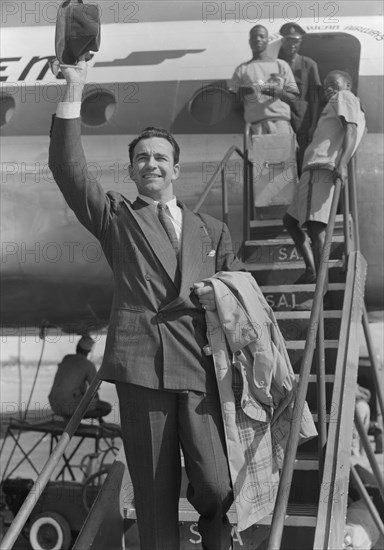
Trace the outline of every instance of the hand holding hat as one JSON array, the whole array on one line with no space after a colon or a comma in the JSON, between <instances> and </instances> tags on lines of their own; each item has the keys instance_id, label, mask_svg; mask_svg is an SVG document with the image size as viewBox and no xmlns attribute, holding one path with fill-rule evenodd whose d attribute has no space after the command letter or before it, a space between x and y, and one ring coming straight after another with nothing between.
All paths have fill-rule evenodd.
<instances>
[{"instance_id":1,"label":"hand holding hat","mask_svg":"<svg viewBox=\"0 0 384 550\"><path fill-rule=\"evenodd\" d=\"M91 51L98 51L100 46L100 12L97 4L83 4L83 0L65 0L61 5L57 13L55 41L55 50L58 64L54 62L51 68L54 73L63 67L76 67L79 60L83 59L87 62L92 56Z\"/></svg>"}]
</instances>

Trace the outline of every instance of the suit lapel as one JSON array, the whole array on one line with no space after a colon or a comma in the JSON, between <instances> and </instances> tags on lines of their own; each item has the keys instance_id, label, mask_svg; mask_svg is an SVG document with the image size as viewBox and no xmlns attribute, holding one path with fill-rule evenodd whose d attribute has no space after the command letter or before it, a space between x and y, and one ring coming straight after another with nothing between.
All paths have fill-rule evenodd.
<instances>
[{"instance_id":1,"label":"suit lapel","mask_svg":"<svg viewBox=\"0 0 384 550\"><path fill-rule=\"evenodd\" d=\"M171 243L152 206L138 198L133 204L133 208L130 208L131 213L142 231L146 239L172 281L174 280L174 275L177 268L177 258Z\"/></svg>"},{"instance_id":2,"label":"suit lapel","mask_svg":"<svg viewBox=\"0 0 384 550\"><path fill-rule=\"evenodd\" d=\"M189 295L191 285L197 280L200 280L203 264L206 260L206 256L209 251L211 242L209 235L207 233L204 222L197 216L185 207L182 203L178 203L183 211L183 226L181 252L181 270L182 276L180 294L184 295L185 291Z\"/></svg>"},{"instance_id":3,"label":"suit lapel","mask_svg":"<svg viewBox=\"0 0 384 550\"><path fill-rule=\"evenodd\" d=\"M204 223L201 219L186 208L184 204L178 201L178 205L182 208L183 216L183 224L181 244L181 259L180 263L181 275L181 285L178 299L182 301L182 297L190 294L190 289L193 283L204 278L203 268L209 260L215 261L213 257L208 259L207 255L211 248L211 239L208 234ZM132 215L138 224L146 239L172 281L174 281L174 276L177 265L177 259L171 243L155 213L153 207L139 198L132 204L133 208L127 205Z\"/></svg>"}]
</instances>

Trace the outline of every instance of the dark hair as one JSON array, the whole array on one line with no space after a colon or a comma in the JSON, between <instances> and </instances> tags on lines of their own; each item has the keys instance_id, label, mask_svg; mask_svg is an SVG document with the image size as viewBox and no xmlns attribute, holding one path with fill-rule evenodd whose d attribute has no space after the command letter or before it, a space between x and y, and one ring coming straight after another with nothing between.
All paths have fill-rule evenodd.
<instances>
[{"instance_id":1,"label":"dark hair","mask_svg":"<svg viewBox=\"0 0 384 550\"><path fill-rule=\"evenodd\" d=\"M289 36L292 32L292 31L297 33L303 36L306 34L306 31L296 23L287 23L283 24L279 31L279 32L283 37L288 35Z\"/></svg>"},{"instance_id":2,"label":"dark hair","mask_svg":"<svg viewBox=\"0 0 384 550\"><path fill-rule=\"evenodd\" d=\"M134 150L136 146L140 141L154 137L157 137L165 139L172 145L173 150L174 164L178 164L180 155L180 148L178 144L172 135L166 129L154 127L146 127L129 145L129 159L132 166L133 160Z\"/></svg>"},{"instance_id":3,"label":"dark hair","mask_svg":"<svg viewBox=\"0 0 384 550\"><path fill-rule=\"evenodd\" d=\"M268 37L269 35L268 29L264 26L260 24L258 24L254 26L250 29L249 34L250 37L252 33L255 29L260 28L264 29L266 32Z\"/></svg>"},{"instance_id":4,"label":"dark hair","mask_svg":"<svg viewBox=\"0 0 384 550\"><path fill-rule=\"evenodd\" d=\"M83 349L81 346L77 345L76 350L76 354L80 354L86 356L89 354L89 351Z\"/></svg>"},{"instance_id":5,"label":"dark hair","mask_svg":"<svg viewBox=\"0 0 384 550\"><path fill-rule=\"evenodd\" d=\"M338 70L339 69L335 69L331 71L325 76L327 77L332 74L337 74L343 77L345 81L349 83L352 87L352 83L353 84L351 75L346 71Z\"/></svg>"}]
</instances>

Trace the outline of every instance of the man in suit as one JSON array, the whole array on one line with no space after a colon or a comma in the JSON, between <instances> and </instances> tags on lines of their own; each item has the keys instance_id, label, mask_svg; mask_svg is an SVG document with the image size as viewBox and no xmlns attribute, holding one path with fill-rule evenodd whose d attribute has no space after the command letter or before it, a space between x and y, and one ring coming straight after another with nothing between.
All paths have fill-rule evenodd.
<instances>
[{"instance_id":1,"label":"man in suit","mask_svg":"<svg viewBox=\"0 0 384 550\"><path fill-rule=\"evenodd\" d=\"M179 550L178 507L181 480L180 445L183 452L188 481L187 497L200 514L199 526L204 548L208 550L229 550L231 546L231 528L226 515L233 498L217 385L212 359L207 349L205 310L215 310L213 289L202 281L218 271L239 269L227 227L210 216L196 216L174 197L174 186L180 172L178 144L167 131L156 128L148 128L129 145L130 175L138 190L138 198L133 204L117 192L105 193L98 181L88 176L80 134L80 108L87 67L83 60L75 68L62 68L67 84L63 101L58 106L51 133L50 168L68 204L83 225L98 238L114 274L115 290L102 369L103 378L115 382L119 397L123 438L129 468L134 488L139 531L142 550Z\"/></svg>"}]
</instances>

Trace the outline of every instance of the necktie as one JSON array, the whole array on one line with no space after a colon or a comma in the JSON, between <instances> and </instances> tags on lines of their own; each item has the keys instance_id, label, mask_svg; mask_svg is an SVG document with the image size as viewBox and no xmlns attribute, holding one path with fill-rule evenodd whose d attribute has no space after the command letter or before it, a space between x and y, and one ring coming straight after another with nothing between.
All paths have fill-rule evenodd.
<instances>
[{"instance_id":1,"label":"necktie","mask_svg":"<svg viewBox=\"0 0 384 550\"><path fill-rule=\"evenodd\" d=\"M177 237L175 229L172 222L169 218L166 213L167 207L166 203L160 201L158 204L158 216L161 223L164 228L175 251L177 256L179 251L179 246Z\"/></svg>"}]
</instances>

